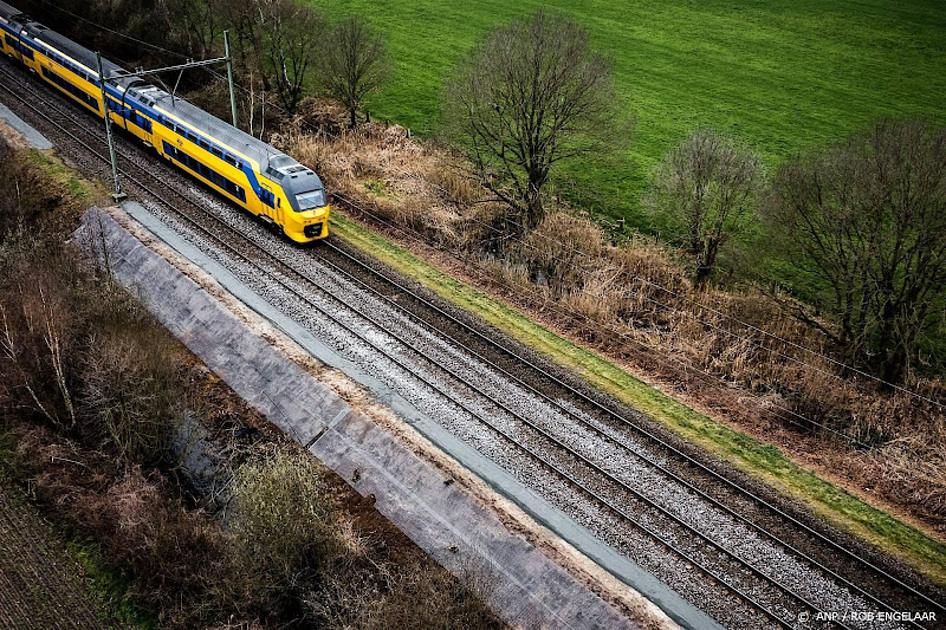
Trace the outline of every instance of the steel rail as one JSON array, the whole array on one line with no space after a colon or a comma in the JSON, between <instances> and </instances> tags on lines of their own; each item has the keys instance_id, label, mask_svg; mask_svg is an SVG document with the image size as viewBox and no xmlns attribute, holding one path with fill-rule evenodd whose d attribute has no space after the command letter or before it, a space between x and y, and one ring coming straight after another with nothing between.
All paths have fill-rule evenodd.
<instances>
[{"instance_id":1,"label":"steel rail","mask_svg":"<svg viewBox=\"0 0 946 630\"><path fill-rule=\"evenodd\" d=\"M501 352L528 366L583 401L647 438L665 448L713 478L732 488L737 493L764 507L780 517L786 519L847 557L893 583L933 608L946 614L946 605L940 603L868 560L788 513L745 487L712 469L692 456L682 451L648 429L626 418L623 414L596 400L507 346L486 335L441 309L437 305L429 303L432 308ZM387 222L355 202L333 192L334 197L357 212L387 224ZM381 276L387 283L401 287L402 291L421 301L425 300L409 288L399 284L368 266L371 273ZM859 592L891 611L897 611L896 607L878 600L855 585ZM913 626L924 627L911 620Z\"/></svg>"},{"instance_id":2,"label":"steel rail","mask_svg":"<svg viewBox=\"0 0 946 630\"><path fill-rule=\"evenodd\" d=\"M300 272L291 265L273 254L264 250L247 236L238 230L227 224L219 217L198 206L195 202L179 191L174 190L187 204L196 206L205 214L237 233L252 246L261 251L276 262L319 290L325 293L355 314L362 317L394 340L401 343L434 365L454 379L486 398L518 420L525 423L549 440L553 441L561 448L580 460L597 472L603 475L611 481L639 498L682 526L693 532L694 535L715 547L749 569L763 579L770 582L790 597L797 599L814 610L819 609L803 596L793 592L764 573L760 571L750 563L739 557L661 506L632 488L606 471L596 464L549 434L526 418L489 394L483 391L462 377L435 361L421 350L399 338L371 317L354 309L343 300L311 278ZM352 329L297 291L280 281L285 287L289 289L304 301L315 307L327 317L376 349L414 377L420 380L462 409L486 424L492 426L489 422L435 385L415 374L408 367L384 350ZM744 517L736 513L670 471L658 466L660 470L678 482L682 483L733 516L770 537L775 541L798 553L826 572L852 586L862 594L884 607L888 606L837 575L830 570L805 556L777 537L756 525ZM428 302L413 292L354 258L331 243L325 243L330 247L376 275L383 280L403 291L407 292L416 299L448 316L454 321L517 359L523 359L503 346L484 336L464 323L444 312L435 305ZM610 509L618 513L653 537L660 539L659 534L648 530L645 526L634 519L590 489L585 487L566 473L557 469L554 465L535 453L528 451L531 456L539 460L545 465L558 474L567 479L601 503ZM209 235L212 239L221 243L228 249L258 269L267 273L263 267L253 261L247 256L237 251L215 234L195 222L178 208L137 180L138 185L169 208ZM533 387L527 385L520 379L474 351L467 349L482 361L512 378L557 406L571 416L578 417L585 425L590 427L597 433L623 447L620 443L611 436L592 424L585 421L571 412L557 401L553 400ZM401 311L407 313L428 328L432 328L443 337L452 341L446 333L430 323L416 316L396 302L385 296L353 276L330 261L322 259L322 262L326 263L338 272L357 282L396 307ZM64 132L71 136L87 149L101 157L96 151L80 140L73 134L25 101L20 95L6 88L12 93L37 112L55 124ZM162 184L167 184L161 181L152 173L140 165L132 162L135 167ZM705 570L697 561L687 557L686 553L672 547L670 548L693 564ZM749 601L755 606L767 612L779 623L785 622L756 602ZM712 576L732 590L736 589L723 579L710 572ZM493 429L500 433L507 439L517 446L523 446L493 426ZM547 376L552 376L537 366L531 366ZM82 130L88 134L87 129ZM125 171L126 176L130 175Z\"/></svg>"},{"instance_id":3,"label":"steel rail","mask_svg":"<svg viewBox=\"0 0 946 630\"><path fill-rule=\"evenodd\" d=\"M466 350L476 358L546 401L568 416L596 433L631 455L657 470L662 474L692 491L713 505L772 541L788 550L879 606L893 612L897 609L854 583L780 537L699 488L670 469L644 454L630 448L610 433L570 409L560 401L547 394L468 346L464 346ZM397 290L400 294L405 294L517 361L524 362L544 378L556 379L551 373L518 354L413 290L342 249L327 239L325 245L351 262ZM320 257L319 261L331 265L336 272L344 275L412 319L436 331L445 339L454 339L449 334L410 310L402 303L393 299L324 257ZM922 628L921 624L911 621L912 625Z\"/></svg>"}]
</instances>

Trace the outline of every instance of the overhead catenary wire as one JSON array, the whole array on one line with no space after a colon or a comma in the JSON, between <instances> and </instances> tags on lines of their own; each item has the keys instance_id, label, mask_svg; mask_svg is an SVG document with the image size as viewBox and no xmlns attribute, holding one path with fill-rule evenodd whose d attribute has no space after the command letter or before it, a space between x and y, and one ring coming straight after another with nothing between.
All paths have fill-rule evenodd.
<instances>
[{"instance_id":1,"label":"overhead catenary wire","mask_svg":"<svg viewBox=\"0 0 946 630\"><path fill-rule=\"evenodd\" d=\"M877 566L806 524L739 484L721 475L697 460L674 447L648 431L633 423L628 424L665 446L702 470L725 483L744 495L789 520L809 533L851 558L897 584L936 608L946 611L943 606L928 596L912 587L882 568ZM419 236L388 222L384 218L374 214L370 210L359 208L356 203L354 209L367 215L387 226L404 234L409 238L415 238ZM709 381L716 380L725 381L716 376L682 362L653 348L657 353L672 361L679 363L686 369L691 369L702 375ZM436 247L465 264L469 262L447 249ZM598 403L592 404L619 418L617 413ZM650 348L632 337L627 338L646 349ZM573 317L583 317L589 320L587 316L564 312L563 314ZM520 288L506 284L507 288L517 290ZM626 336L619 331L614 331L618 334ZM558 305L552 303L553 309Z\"/></svg>"},{"instance_id":2,"label":"overhead catenary wire","mask_svg":"<svg viewBox=\"0 0 946 630\"><path fill-rule=\"evenodd\" d=\"M688 310L678 308L642 294L643 298L659 307L681 314L763 351L769 352L845 383L850 382L842 376L788 354L761 344L757 341L707 321ZM788 418L775 412L777 418L804 429L815 426L863 449L870 449L869 445L846 433L824 424L770 400L763 401L759 394L751 392L754 397L761 402L761 406L771 412L773 408L792 417ZM670 295L689 301L702 308L706 308L723 317L754 328L766 336L781 341L787 345L816 354L838 365L846 365L822 354L741 321L727 314L660 285L640 275L634 275L637 279ZM735 384L722 377L690 364L646 344L611 325L611 331L647 350L657 353L682 367L686 371L695 371L707 382L715 380L730 388ZM149 43L97 24L60 7L56 8L100 29L159 51L181 58L187 58L183 54ZM534 251L538 251L534 246L513 235L508 235L494 226L475 217L469 217L474 221ZM561 308L556 309L571 318L580 317L599 329L603 325L578 312L566 312ZM941 403L905 388L891 384L889 385L940 407ZM203 67L206 71L219 81L227 81L225 77L211 68ZM279 104L267 100L267 105L285 113L289 112ZM588 260L594 260L585 252L569 247L571 251ZM339 136L323 129L316 129L319 133L335 139ZM252 94L250 90L235 82L235 87L245 94ZM354 202L337 193L332 194L354 207ZM884 381L850 366L846 366L852 370L877 380ZM509 219L510 223L522 229L520 224ZM539 234L541 238L551 241L547 235ZM443 188L431 182L434 187L446 192ZM568 262L556 257L557 262L564 263ZM51 4L46 0L39 0L45 4Z\"/></svg>"},{"instance_id":3,"label":"overhead catenary wire","mask_svg":"<svg viewBox=\"0 0 946 630\"><path fill-rule=\"evenodd\" d=\"M573 313L568 313L569 316L573 317L577 314ZM641 343L635 339L631 338L630 339L633 341L637 343ZM629 338L625 333L620 336L627 338ZM700 368L693 368L691 369L695 369L698 371L703 371L698 369ZM590 321L591 321L589 317L588 319L587 316L582 316L584 317ZM721 379L718 379L718 376L716 380L720 380L725 383L725 381ZM688 367L686 365L681 363L684 367ZM810 420L806 419L808 422L812 422ZM416 233L413 235L416 236ZM464 262L468 262L470 261L466 261ZM403 230L399 230L402 231L403 233ZM278 108L281 109L283 108ZM936 401L931 401L934 402ZM285 111L284 109L283 111ZM364 211L363 209L362 211ZM398 227L397 229L399 229Z\"/></svg>"},{"instance_id":4,"label":"overhead catenary wire","mask_svg":"<svg viewBox=\"0 0 946 630\"><path fill-rule=\"evenodd\" d=\"M761 335L824 360L838 367L940 408L945 408L943 403L905 387L890 382L816 350L784 338L760 327L659 284L637 273L634 278L673 297L689 302L701 309L722 317ZM661 307L684 315L720 332L750 344L754 347L813 370L835 380L848 384L854 384L842 375L771 347L731 330L712 323L687 310L680 309L645 295L644 299ZM475 217L467 217L495 232L534 250L539 250L517 237L508 235L494 226ZM570 250L588 260L594 260L588 253L569 247ZM338 135L323 129L317 129L318 133L338 140ZM221 81L226 79L222 75L210 68L204 69ZM450 196L446 190L434 182L426 182L431 186ZM270 103L271 107L278 109L284 113L289 113L277 103ZM546 235L539 233L539 236L549 242L556 242ZM245 93L251 94L246 88L237 84L237 88ZM507 219L514 226L523 229L517 222ZM567 262L556 257L556 262Z\"/></svg>"},{"instance_id":5,"label":"overhead catenary wire","mask_svg":"<svg viewBox=\"0 0 946 630\"><path fill-rule=\"evenodd\" d=\"M780 626L790 628L792 624L726 577L721 575L689 552L681 548L672 540L646 524L623 508L610 501L578 479L535 452L520 440L500 429L486 419L478 412L469 408L451 394L444 392L436 385L423 376L415 373L406 365L377 342L366 337L335 317L331 313L302 295L274 275L275 280L310 304L325 316L361 339L397 365L445 396L448 401L477 418L501 437L537 460L551 471L561 476L583 493L590 496L608 510L623 518L701 571L705 573L752 606L762 612ZM695 533L699 538L762 578L768 581L791 597L797 599L809 607L818 610L810 601L768 575L706 535L686 524L677 517L669 517ZM249 261L252 266L264 271L258 263L250 261L245 254L240 253L220 235L200 224L151 189L138 182L146 191L209 238L234 254ZM287 264L272 253L260 250L268 257L283 265L292 274L304 279L326 293L334 300L344 305L344 300L315 281L309 278L301 271ZM580 454L560 442L561 447L593 467L601 474L611 477L611 475ZM75 136L32 105L26 104L66 133ZM618 480L613 479L622 487L651 505L650 501ZM532 426L531 422L509 409L499 401L492 399L494 403L503 407L510 413ZM82 141L76 140L100 159L106 160L104 156ZM243 232L227 224L232 231L248 242L253 242ZM370 315L359 313L367 321L385 331ZM477 384L464 381L461 376L453 376L477 392ZM216 221L225 223L223 219L204 210L206 214ZM142 169L145 174L159 182L164 183L155 175L146 170ZM397 340L409 348L414 347L408 339ZM177 195L183 197L181 191L170 189ZM848 628L843 622L835 622L842 628ZM663 509L654 504L657 509Z\"/></svg>"},{"instance_id":6,"label":"overhead catenary wire","mask_svg":"<svg viewBox=\"0 0 946 630\"><path fill-rule=\"evenodd\" d=\"M670 296L690 303L702 310L724 318L765 337L823 360L837 367L942 409L946 407L944 403L903 386L891 382L821 352L785 338L719 309L657 283L639 274L634 274L633 278ZM762 344L758 341L712 323L690 311L678 308L660 301L653 297L644 295L644 299L661 307L684 315L720 332L750 344L754 347L813 370L835 380L848 384L854 384L842 375L780 350ZM471 220L526 247L539 251L534 247L516 236L507 234L493 225L471 216ZM595 260L587 253L566 245L570 251L590 261ZM317 132L334 139L339 139L338 135L323 129L318 129ZM226 80L222 75L210 68L204 69L219 80ZM441 186L433 182L426 182L431 186L449 196L448 192ZM288 114L286 109L278 104L270 102L269 106ZM536 233L548 242L561 243L551 239L548 235ZM521 224L510 219L505 219L511 224L523 230ZM252 93L237 83L237 89L247 94ZM567 263L559 258L555 258L556 262Z\"/></svg>"},{"instance_id":7,"label":"overhead catenary wire","mask_svg":"<svg viewBox=\"0 0 946 630\"><path fill-rule=\"evenodd\" d=\"M855 385L850 380L839 374L772 347L763 344L758 341L712 322L692 312L661 301L639 291L635 291L636 295L660 308L682 315L717 331L761 350L815 371L840 382L850 385ZM727 319L739 322L739 320L717 309L704 305L698 301L663 287L641 275L637 274L631 277L679 298L703 307ZM467 217L473 221L508 238L537 253L544 253L533 245L513 235L508 235L494 226L475 217ZM889 384L905 393L942 408L941 403L905 388ZM770 333L764 333L767 337L779 340L786 344L803 349L805 347ZM580 250L569 248L570 250L588 260L594 262L594 258ZM561 241L555 241L547 235L535 232L541 238L547 242L561 244ZM558 263L569 263L557 257L552 257ZM828 359L825 355L808 350ZM833 360L836 365L846 365ZM515 225L521 228L519 224L511 222Z\"/></svg>"},{"instance_id":8,"label":"overhead catenary wire","mask_svg":"<svg viewBox=\"0 0 946 630\"><path fill-rule=\"evenodd\" d=\"M744 523L754 530L774 541L882 607L892 610L886 603L799 549L707 493L672 471L655 459L630 447L622 440L576 413L561 401L525 381L468 345L467 350L475 358L533 393L620 449L705 499L718 508ZM357 266L419 302L487 344L534 370L620 422L653 439L651 435L610 408L594 401L508 346L485 334L411 289L336 245L329 240L323 244ZM322 259L338 273L399 311L412 320L429 326L447 340L454 338L437 326L431 324L408 308L400 299L387 295L329 260Z\"/></svg>"},{"instance_id":9,"label":"overhead catenary wire","mask_svg":"<svg viewBox=\"0 0 946 630\"><path fill-rule=\"evenodd\" d=\"M907 388L896 384L818 351L808 347L784 338L742 319L663 286L645 277L637 275L637 278L649 286L664 292L671 296L691 303L697 307L732 321L757 333L799 350L806 352L831 363L836 366L915 398L942 408L946 407L943 403ZM589 254L566 245L571 251L587 259L592 260ZM522 230L523 225L511 220L507 221ZM548 235L540 234L542 238L549 240ZM520 239L514 239L524 244ZM806 363L810 367L816 367Z\"/></svg>"},{"instance_id":10,"label":"overhead catenary wire","mask_svg":"<svg viewBox=\"0 0 946 630\"><path fill-rule=\"evenodd\" d=\"M554 301L549 304L553 309L571 319L580 319L591 325L594 329L603 330L613 333L647 351L653 352L683 368L685 372L694 371L706 382L718 382L729 388L733 388L733 383L718 375L714 374L661 350L655 346L649 345L612 325L603 324L582 313L566 310ZM772 407L791 416L787 417L774 413L775 417L779 419L804 429L816 427L830 433L868 451L870 446L856 438L772 401L764 401L761 395L754 392L749 392L752 397L759 401L761 407L771 412ZM332 197L342 200L345 204L387 226L413 238L419 237L415 232L402 229L353 201L333 192ZM462 257L446 248L433 246L437 249L465 264L470 264L470 260ZM523 290L518 286L511 285L501 280L509 290ZM538 297L544 300L544 296Z\"/></svg>"}]
</instances>

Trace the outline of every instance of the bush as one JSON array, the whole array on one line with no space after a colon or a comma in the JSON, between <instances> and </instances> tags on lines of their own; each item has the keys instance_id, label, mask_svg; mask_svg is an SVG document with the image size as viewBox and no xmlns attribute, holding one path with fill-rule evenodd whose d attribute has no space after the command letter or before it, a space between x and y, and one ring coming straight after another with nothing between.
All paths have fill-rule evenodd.
<instances>
[{"instance_id":1,"label":"bush","mask_svg":"<svg viewBox=\"0 0 946 630\"><path fill-rule=\"evenodd\" d=\"M364 616L359 627L372 630L383 630L387 628L417 628L450 630L454 628L462 628L470 630L502 627L495 618L481 603L491 592L487 573L481 570L468 570L460 580L444 579L443 571L427 567L402 577L387 596L374 602L371 613Z\"/></svg>"},{"instance_id":2,"label":"bush","mask_svg":"<svg viewBox=\"0 0 946 630\"><path fill-rule=\"evenodd\" d=\"M139 309L122 303L130 299L126 293L113 296L113 307L106 312L116 320L90 331L88 346L81 372L82 387L80 400L84 422L83 431L97 436L115 450L120 460L126 463L156 464L165 458L174 431L180 422L183 413L184 387L178 372L173 342L167 335L141 335L141 330L150 323Z\"/></svg>"},{"instance_id":3,"label":"bush","mask_svg":"<svg viewBox=\"0 0 946 630\"><path fill-rule=\"evenodd\" d=\"M74 198L67 213L58 205L54 215L36 209L34 187L45 195L64 196L66 188L44 170L14 154L0 155L10 173L22 173L29 185L0 199L0 209L22 210L12 230L0 232L0 476L29 482L30 493L62 524L101 550L107 564L127 582L135 603L154 612L162 628L283 626L294 623L339 627L375 627L375 602L389 593L405 593L416 574L431 571L427 591L449 593L456 605L435 607L446 626L467 625L450 622L447 616L476 608L485 619L490 614L447 574L433 568L420 551L402 539L393 542L400 555L387 556L386 539L374 540L339 505L338 488L326 488L324 472L304 450L253 446L262 456L239 468L233 484L233 510L225 523L191 503L175 480L175 464L165 457L185 404L199 406L210 399L184 377L196 376L199 386L208 375L192 369L177 343L132 296L116 285L76 249L65 244L69 223L62 215L75 215L82 204ZM400 618L422 618L429 603L412 598L413 613L404 609ZM224 446L219 450L234 459L243 457Z\"/></svg>"},{"instance_id":4,"label":"bush","mask_svg":"<svg viewBox=\"0 0 946 630\"><path fill-rule=\"evenodd\" d=\"M263 608L278 608L291 611L296 607L304 587L317 580L319 573L335 552L333 529L334 517L331 505L326 501L318 470L307 454L293 454L278 450L269 457L245 463L237 472L233 488L233 510L228 523L235 543L232 550L247 562L247 582Z\"/></svg>"}]
</instances>

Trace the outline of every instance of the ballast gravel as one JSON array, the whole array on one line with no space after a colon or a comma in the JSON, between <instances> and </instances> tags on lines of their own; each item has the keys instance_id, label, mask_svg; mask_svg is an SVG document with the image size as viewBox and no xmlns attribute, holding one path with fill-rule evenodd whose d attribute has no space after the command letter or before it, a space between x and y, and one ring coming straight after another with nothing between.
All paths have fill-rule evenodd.
<instances>
[{"instance_id":1,"label":"ballast gravel","mask_svg":"<svg viewBox=\"0 0 946 630\"><path fill-rule=\"evenodd\" d=\"M551 403L481 361L467 349L429 329L344 277L313 255L282 240L240 210L227 205L185 180L189 197L277 259L278 263L245 247L238 235L229 242L254 260L248 263L199 233L157 203L144 204L179 233L234 274L275 307L391 389L450 432L508 471L513 477L619 552L634 561L728 627L755 628L772 622L755 606L762 606L790 623L811 605L822 611L873 609L867 600L653 468L635 453L661 463L661 454L562 400ZM723 584L723 579L743 593L744 599ZM644 531L656 532L663 543Z\"/></svg>"}]
</instances>

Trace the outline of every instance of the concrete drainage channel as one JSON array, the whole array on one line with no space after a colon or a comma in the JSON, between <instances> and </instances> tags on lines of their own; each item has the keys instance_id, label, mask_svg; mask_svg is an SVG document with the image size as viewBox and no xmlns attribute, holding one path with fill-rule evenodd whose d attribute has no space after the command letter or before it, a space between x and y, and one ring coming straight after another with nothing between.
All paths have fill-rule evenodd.
<instances>
[{"instance_id":1,"label":"concrete drainage channel","mask_svg":"<svg viewBox=\"0 0 946 630\"><path fill-rule=\"evenodd\" d=\"M510 477L507 473L424 416L417 409L276 310L223 267L200 252L137 203L125 203L123 209L89 210L75 240L94 250L118 281L138 295L153 314L234 390L363 494L375 496L377 509L445 567L459 575L474 569L489 574L491 606L511 625L532 627L607 628L673 625L662 610L684 627L719 627L711 619L629 561L595 539L593 535ZM380 418L349 405L326 381L353 380L420 433L395 420ZM571 544L609 571L605 571L577 553ZM327 369L333 376L320 382L311 372L324 374ZM534 520L562 535L570 544L564 543ZM317 363L315 371L302 366Z\"/></svg>"}]
</instances>

